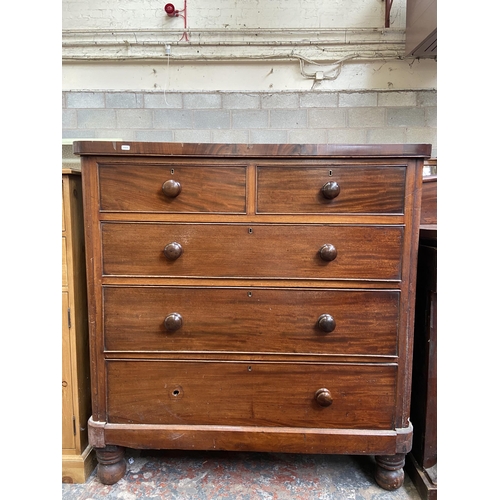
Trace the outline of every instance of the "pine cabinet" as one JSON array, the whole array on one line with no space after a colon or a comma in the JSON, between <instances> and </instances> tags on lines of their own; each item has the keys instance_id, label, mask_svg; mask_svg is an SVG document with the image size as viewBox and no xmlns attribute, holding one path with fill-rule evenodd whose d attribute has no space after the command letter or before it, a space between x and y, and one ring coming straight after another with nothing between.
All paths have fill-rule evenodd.
<instances>
[{"instance_id":1,"label":"pine cabinet","mask_svg":"<svg viewBox=\"0 0 500 500\"><path fill-rule=\"evenodd\" d=\"M87 421L91 413L88 322L83 226L82 191L81 175L78 170L63 168L62 173L62 482L71 483L84 483L96 465L95 455L88 441Z\"/></svg>"}]
</instances>

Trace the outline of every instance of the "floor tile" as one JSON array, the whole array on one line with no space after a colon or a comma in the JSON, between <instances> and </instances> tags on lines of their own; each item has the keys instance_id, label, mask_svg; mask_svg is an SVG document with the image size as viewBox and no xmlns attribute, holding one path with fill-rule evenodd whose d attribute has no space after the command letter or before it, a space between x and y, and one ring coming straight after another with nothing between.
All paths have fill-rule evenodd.
<instances>
[{"instance_id":1,"label":"floor tile","mask_svg":"<svg viewBox=\"0 0 500 500\"><path fill-rule=\"evenodd\" d=\"M256 453L130 450L126 451L127 471L124 477L114 485L103 485L97 480L95 470L85 484L62 484L62 500L137 500L160 500L164 499L181 500L325 500L420 500L418 493L410 479L406 475L404 485L396 491L390 492L379 487L372 476L375 465L373 457L364 456L283 454L277 453Z\"/></svg>"}]
</instances>

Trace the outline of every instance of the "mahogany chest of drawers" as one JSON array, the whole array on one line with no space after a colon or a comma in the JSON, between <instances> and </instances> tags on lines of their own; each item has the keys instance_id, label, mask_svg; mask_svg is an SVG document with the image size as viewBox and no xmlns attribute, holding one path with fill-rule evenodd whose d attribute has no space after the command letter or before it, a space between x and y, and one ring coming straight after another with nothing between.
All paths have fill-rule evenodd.
<instances>
[{"instance_id":1,"label":"mahogany chest of drawers","mask_svg":"<svg viewBox=\"0 0 500 500\"><path fill-rule=\"evenodd\" d=\"M414 302L423 159L430 157L431 145L276 145L82 142L74 143L74 152L82 156L89 309L92 398L89 438L97 453L99 480L110 485L120 479L126 471L123 448L231 450L375 455L377 463L376 481L387 490L402 485L404 458L411 448L410 397Z\"/></svg>"}]
</instances>

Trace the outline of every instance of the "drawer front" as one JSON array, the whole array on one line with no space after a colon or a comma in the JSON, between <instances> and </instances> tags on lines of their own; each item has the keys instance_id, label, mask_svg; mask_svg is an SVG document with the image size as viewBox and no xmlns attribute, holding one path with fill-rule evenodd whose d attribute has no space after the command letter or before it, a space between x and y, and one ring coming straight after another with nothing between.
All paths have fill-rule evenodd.
<instances>
[{"instance_id":1,"label":"drawer front","mask_svg":"<svg viewBox=\"0 0 500 500\"><path fill-rule=\"evenodd\" d=\"M208 212L225 213L246 213L246 167L201 167L168 165L170 166L134 166L101 164L99 168L100 194L100 210L105 211L180 213L204 213Z\"/></svg>"},{"instance_id":2,"label":"drawer front","mask_svg":"<svg viewBox=\"0 0 500 500\"><path fill-rule=\"evenodd\" d=\"M274 225L260 224L251 226L240 224L178 224L102 223L103 252L103 271L105 275L134 275L184 277L250 277L330 279L367 279L400 280L403 227L311 225ZM321 252L324 248L328 249L322 259ZM335 256L334 260L328 261L323 259Z\"/></svg>"},{"instance_id":3,"label":"drawer front","mask_svg":"<svg viewBox=\"0 0 500 500\"><path fill-rule=\"evenodd\" d=\"M393 427L396 386L396 366L266 363L150 361L120 361L107 361L108 395L108 421L114 423L210 425L234 425L389 429ZM331 406L321 406L315 397L318 390L324 388L330 392Z\"/></svg>"},{"instance_id":4,"label":"drawer front","mask_svg":"<svg viewBox=\"0 0 500 500\"><path fill-rule=\"evenodd\" d=\"M259 167L257 171L257 209L259 213L330 213L402 214L404 209L406 167L359 167L355 166L343 167L324 167L316 168L286 167ZM329 183L336 183L338 187L328 186L322 188ZM336 196L331 199L324 196Z\"/></svg>"},{"instance_id":5,"label":"drawer front","mask_svg":"<svg viewBox=\"0 0 500 500\"><path fill-rule=\"evenodd\" d=\"M142 351L203 351L255 353L277 352L298 353L396 355L396 348L399 296L398 291L359 291L234 288L105 287L103 301L105 346L107 350Z\"/></svg>"}]
</instances>

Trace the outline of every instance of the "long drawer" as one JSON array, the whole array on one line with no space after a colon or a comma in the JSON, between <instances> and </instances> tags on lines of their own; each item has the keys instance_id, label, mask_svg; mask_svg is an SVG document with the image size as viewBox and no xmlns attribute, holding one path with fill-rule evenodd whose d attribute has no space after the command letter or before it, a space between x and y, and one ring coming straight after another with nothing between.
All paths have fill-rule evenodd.
<instances>
[{"instance_id":1,"label":"long drawer","mask_svg":"<svg viewBox=\"0 0 500 500\"><path fill-rule=\"evenodd\" d=\"M110 286L103 289L104 331L105 349L109 351L185 351L303 353L382 355L396 355L399 296L399 291L333 290L239 288L151 287L120 287Z\"/></svg>"},{"instance_id":2,"label":"long drawer","mask_svg":"<svg viewBox=\"0 0 500 500\"><path fill-rule=\"evenodd\" d=\"M307 213L400 214L404 213L404 202L406 167L347 166L326 166L309 168L288 166L284 167L272 167L266 166L257 168L257 212L262 213Z\"/></svg>"},{"instance_id":3,"label":"long drawer","mask_svg":"<svg viewBox=\"0 0 500 500\"><path fill-rule=\"evenodd\" d=\"M246 167L230 166L222 167L208 166L201 168L178 165L123 165L101 164L99 168L100 194L100 210L105 211L112 211L162 213L203 213L207 212L224 213L245 213L246 199Z\"/></svg>"},{"instance_id":4,"label":"long drawer","mask_svg":"<svg viewBox=\"0 0 500 500\"><path fill-rule=\"evenodd\" d=\"M399 280L401 275L402 240L404 228L400 226L327 225L245 224L125 223L110 223L102 223L103 275L138 275L180 277L279 278Z\"/></svg>"},{"instance_id":5,"label":"long drawer","mask_svg":"<svg viewBox=\"0 0 500 500\"><path fill-rule=\"evenodd\" d=\"M354 365L220 362L144 361L127 361L115 360L107 362L107 391L108 421L114 423L159 424L280 426L302 427L392 429L394 418L397 367L392 365Z\"/></svg>"}]
</instances>

